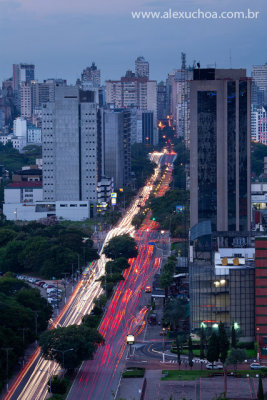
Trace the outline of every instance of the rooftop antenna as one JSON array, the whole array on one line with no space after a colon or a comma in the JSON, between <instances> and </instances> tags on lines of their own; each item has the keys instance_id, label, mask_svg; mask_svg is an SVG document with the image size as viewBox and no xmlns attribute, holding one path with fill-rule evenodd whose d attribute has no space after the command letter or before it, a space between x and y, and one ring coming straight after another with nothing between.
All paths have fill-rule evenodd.
<instances>
[{"instance_id":1,"label":"rooftop antenna","mask_svg":"<svg viewBox=\"0 0 267 400\"><path fill-rule=\"evenodd\" d=\"M181 69L184 70L186 69L186 55L183 51L181 54Z\"/></svg>"}]
</instances>

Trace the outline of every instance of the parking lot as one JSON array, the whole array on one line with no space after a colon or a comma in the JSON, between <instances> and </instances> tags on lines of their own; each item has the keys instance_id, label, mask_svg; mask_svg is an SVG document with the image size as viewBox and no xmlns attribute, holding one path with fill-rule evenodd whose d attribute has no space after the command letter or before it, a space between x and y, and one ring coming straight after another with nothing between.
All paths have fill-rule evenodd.
<instances>
[{"instance_id":1,"label":"parking lot","mask_svg":"<svg viewBox=\"0 0 267 400\"><path fill-rule=\"evenodd\" d=\"M32 287L39 289L42 296L47 299L47 300L52 306L54 311L58 310L64 305L66 300L71 293L71 282L63 280L62 281L52 280L42 280L37 278L31 277L24 275L17 275L17 279L23 280L27 283Z\"/></svg>"}]
</instances>

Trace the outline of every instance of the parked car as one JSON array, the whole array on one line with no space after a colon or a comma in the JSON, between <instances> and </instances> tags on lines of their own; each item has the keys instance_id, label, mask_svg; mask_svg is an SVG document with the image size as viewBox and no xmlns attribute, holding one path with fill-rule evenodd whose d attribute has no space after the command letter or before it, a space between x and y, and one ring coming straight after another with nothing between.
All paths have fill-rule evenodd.
<instances>
[{"instance_id":1,"label":"parked car","mask_svg":"<svg viewBox=\"0 0 267 400\"><path fill-rule=\"evenodd\" d=\"M47 289L52 288L57 288L53 285L48 285Z\"/></svg>"},{"instance_id":2,"label":"parked car","mask_svg":"<svg viewBox=\"0 0 267 400\"><path fill-rule=\"evenodd\" d=\"M253 370L257 370L262 368L265 366L263 366L259 363L255 363L257 362L250 364L250 368Z\"/></svg>"},{"instance_id":3,"label":"parked car","mask_svg":"<svg viewBox=\"0 0 267 400\"><path fill-rule=\"evenodd\" d=\"M42 287L45 289L47 289L48 285L49 284L45 283L44 284Z\"/></svg>"},{"instance_id":4,"label":"parked car","mask_svg":"<svg viewBox=\"0 0 267 400\"><path fill-rule=\"evenodd\" d=\"M61 289L53 288L47 288L47 292L48 294L53 292L56 293L62 293L62 290Z\"/></svg>"},{"instance_id":5,"label":"parked car","mask_svg":"<svg viewBox=\"0 0 267 400\"><path fill-rule=\"evenodd\" d=\"M37 285L40 287L44 287L42 286L46 283L43 281L39 282Z\"/></svg>"},{"instance_id":6,"label":"parked car","mask_svg":"<svg viewBox=\"0 0 267 400\"><path fill-rule=\"evenodd\" d=\"M207 363L206 366L207 369L219 370L220 368L220 370L223 369L223 365L219 363L213 363L215 364L209 363Z\"/></svg>"}]
</instances>

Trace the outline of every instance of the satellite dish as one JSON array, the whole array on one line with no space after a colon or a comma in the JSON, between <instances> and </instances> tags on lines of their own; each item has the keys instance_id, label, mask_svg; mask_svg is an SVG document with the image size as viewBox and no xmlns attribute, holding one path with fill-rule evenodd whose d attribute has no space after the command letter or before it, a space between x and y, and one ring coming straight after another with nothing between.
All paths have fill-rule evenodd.
<instances>
[{"instance_id":1,"label":"satellite dish","mask_svg":"<svg viewBox=\"0 0 267 400\"><path fill-rule=\"evenodd\" d=\"M224 257L221 262L222 262L223 267L224 266L227 266L228 265L228 261L227 257Z\"/></svg>"},{"instance_id":2,"label":"satellite dish","mask_svg":"<svg viewBox=\"0 0 267 400\"><path fill-rule=\"evenodd\" d=\"M239 257L238 259L237 257L233 259L233 265L238 266L239 264Z\"/></svg>"}]
</instances>

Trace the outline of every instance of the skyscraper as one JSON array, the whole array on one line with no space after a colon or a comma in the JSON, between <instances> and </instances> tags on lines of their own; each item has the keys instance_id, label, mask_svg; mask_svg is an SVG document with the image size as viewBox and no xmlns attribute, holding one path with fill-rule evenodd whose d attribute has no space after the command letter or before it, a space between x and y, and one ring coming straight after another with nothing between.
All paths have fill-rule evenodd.
<instances>
[{"instance_id":1,"label":"skyscraper","mask_svg":"<svg viewBox=\"0 0 267 400\"><path fill-rule=\"evenodd\" d=\"M94 93L89 91L83 91L76 87L68 86L57 86L55 92L55 102L47 103L42 106L43 115L42 130L43 152L43 178L44 200L55 201L70 200L86 200L93 204L97 203L97 195L96 191L98 179L98 121L99 116L94 98Z\"/></svg>"},{"instance_id":2,"label":"skyscraper","mask_svg":"<svg viewBox=\"0 0 267 400\"><path fill-rule=\"evenodd\" d=\"M145 77L149 79L149 62L145 60L145 58L140 56L140 57L137 58L135 62L135 75L138 77Z\"/></svg>"},{"instance_id":3,"label":"skyscraper","mask_svg":"<svg viewBox=\"0 0 267 400\"><path fill-rule=\"evenodd\" d=\"M91 82L94 86L99 87L101 84L101 75L100 71L97 67L94 62L93 62L91 66L84 69L81 75L81 81L84 82Z\"/></svg>"},{"instance_id":4,"label":"skyscraper","mask_svg":"<svg viewBox=\"0 0 267 400\"><path fill-rule=\"evenodd\" d=\"M114 104L115 108L130 107L135 107L139 110L144 111L153 111L153 126L155 139L157 136L157 82L150 80L146 77L136 77L131 71L127 71L125 77L122 77L120 81L106 81L106 104Z\"/></svg>"},{"instance_id":5,"label":"skyscraper","mask_svg":"<svg viewBox=\"0 0 267 400\"><path fill-rule=\"evenodd\" d=\"M102 136L103 140L103 165L104 175L114 179L114 188L117 189L130 183L131 173L131 122L132 118L131 111L126 109L105 109L103 112L103 132Z\"/></svg>"},{"instance_id":6,"label":"skyscraper","mask_svg":"<svg viewBox=\"0 0 267 400\"><path fill-rule=\"evenodd\" d=\"M14 100L15 104L19 109L20 107L20 95L21 85L23 84L24 88L31 84L29 83L35 79L35 65L31 64L26 64L22 63L20 64L13 64L13 84Z\"/></svg>"},{"instance_id":7,"label":"skyscraper","mask_svg":"<svg viewBox=\"0 0 267 400\"><path fill-rule=\"evenodd\" d=\"M167 113L167 99L166 84L165 86L164 82L160 82L157 86L157 120L160 121L166 121Z\"/></svg>"},{"instance_id":8,"label":"skyscraper","mask_svg":"<svg viewBox=\"0 0 267 400\"><path fill-rule=\"evenodd\" d=\"M190 84L190 221L191 227L204 220L211 220L213 231L250 231L250 225L250 104L251 80L246 77L246 69L195 69L194 74L194 79Z\"/></svg>"},{"instance_id":9,"label":"skyscraper","mask_svg":"<svg viewBox=\"0 0 267 400\"><path fill-rule=\"evenodd\" d=\"M252 87L252 104L258 106L267 105L267 62L263 65L253 66L252 71L253 86Z\"/></svg>"}]
</instances>

